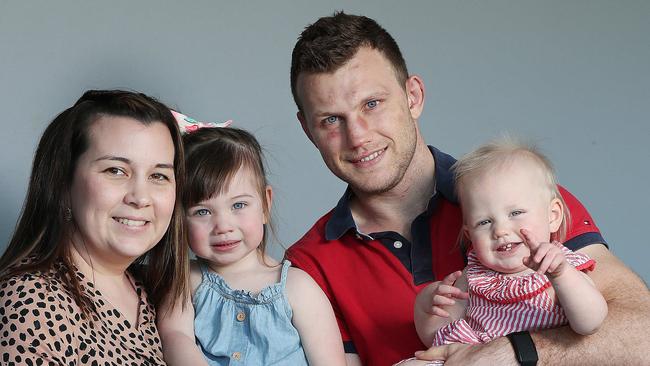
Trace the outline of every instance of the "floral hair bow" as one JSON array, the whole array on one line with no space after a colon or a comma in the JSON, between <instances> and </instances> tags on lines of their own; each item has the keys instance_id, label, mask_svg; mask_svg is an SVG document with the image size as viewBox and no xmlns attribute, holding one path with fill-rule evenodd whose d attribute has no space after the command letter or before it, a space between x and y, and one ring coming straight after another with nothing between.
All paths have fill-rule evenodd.
<instances>
[{"instance_id":1,"label":"floral hair bow","mask_svg":"<svg viewBox=\"0 0 650 366\"><path fill-rule=\"evenodd\" d=\"M176 111L172 110L171 111L179 126L182 133L191 133L201 128L220 128L227 127L234 121L228 120L222 123L208 122L199 122L194 119Z\"/></svg>"}]
</instances>

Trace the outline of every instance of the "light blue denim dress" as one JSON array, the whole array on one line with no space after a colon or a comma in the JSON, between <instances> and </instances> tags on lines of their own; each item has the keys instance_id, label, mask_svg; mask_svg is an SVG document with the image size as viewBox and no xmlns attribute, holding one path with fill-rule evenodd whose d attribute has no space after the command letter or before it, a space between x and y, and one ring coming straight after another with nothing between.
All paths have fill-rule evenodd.
<instances>
[{"instance_id":1,"label":"light blue denim dress","mask_svg":"<svg viewBox=\"0 0 650 366\"><path fill-rule=\"evenodd\" d=\"M210 365L248 365L252 366L273 365L289 365L293 366L308 365L298 332L292 323L292 311L285 292L286 276L291 263L285 259L282 265L280 282L266 287L256 297L245 291L231 289L219 275L209 270L204 262L199 261L202 274L202 281L196 290L193 300L195 315L194 323L196 339Z\"/></svg>"}]
</instances>

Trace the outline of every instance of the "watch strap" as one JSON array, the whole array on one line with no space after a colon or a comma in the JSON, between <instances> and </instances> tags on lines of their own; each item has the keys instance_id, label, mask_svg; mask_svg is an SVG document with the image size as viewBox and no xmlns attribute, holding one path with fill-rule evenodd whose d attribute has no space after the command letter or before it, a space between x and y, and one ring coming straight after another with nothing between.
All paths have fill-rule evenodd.
<instances>
[{"instance_id":1,"label":"watch strap","mask_svg":"<svg viewBox=\"0 0 650 366\"><path fill-rule=\"evenodd\" d=\"M535 366L538 360L538 356L535 345L528 331L521 331L508 334L507 336L511 343L513 347L516 358L520 365L525 366Z\"/></svg>"}]
</instances>

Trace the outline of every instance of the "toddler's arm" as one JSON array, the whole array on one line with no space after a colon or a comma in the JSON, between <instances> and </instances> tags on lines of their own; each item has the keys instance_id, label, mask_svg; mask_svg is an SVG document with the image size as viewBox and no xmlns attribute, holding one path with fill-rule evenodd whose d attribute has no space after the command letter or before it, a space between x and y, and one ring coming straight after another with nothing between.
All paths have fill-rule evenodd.
<instances>
[{"instance_id":1,"label":"toddler's arm","mask_svg":"<svg viewBox=\"0 0 650 366\"><path fill-rule=\"evenodd\" d=\"M196 344L193 323L194 325L194 309L189 295L187 300L184 304L181 299L168 299L157 311L157 325L161 338L163 349L164 358L168 365L172 366L177 365L191 365L206 366L208 365L201 351ZM196 268L192 265L190 277L196 277Z\"/></svg>"},{"instance_id":2,"label":"toddler's arm","mask_svg":"<svg viewBox=\"0 0 650 366\"><path fill-rule=\"evenodd\" d=\"M607 314L608 310L606 301L589 276L573 267L567 260L559 247L551 243L541 243L532 238L528 230L522 228L521 232L525 243L530 249L531 256L523 261L525 265L541 274L546 274L551 282L560 303L569 321L570 327L577 333L584 335L592 334L596 332L603 322Z\"/></svg>"},{"instance_id":3,"label":"toddler's arm","mask_svg":"<svg viewBox=\"0 0 650 366\"><path fill-rule=\"evenodd\" d=\"M287 294L293 313L293 323L299 334L310 366L340 365L345 366L346 363L340 334L332 308L326 296L317 284L305 271L291 267L288 273L286 287Z\"/></svg>"},{"instance_id":4,"label":"toddler's arm","mask_svg":"<svg viewBox=\"0 0 650 366\"><path fill-rule=\"evenodd\" d=\"M460 271L456 271L446 276L442 281L435 282L422 289L416 298L414 309L414 319L416 330L422 342L426 345L431 345L438 329L450 323L463 317L467 306L466 299L468 298L467 287L467 280L464 274Z\"/></svg>"}]
</instances>

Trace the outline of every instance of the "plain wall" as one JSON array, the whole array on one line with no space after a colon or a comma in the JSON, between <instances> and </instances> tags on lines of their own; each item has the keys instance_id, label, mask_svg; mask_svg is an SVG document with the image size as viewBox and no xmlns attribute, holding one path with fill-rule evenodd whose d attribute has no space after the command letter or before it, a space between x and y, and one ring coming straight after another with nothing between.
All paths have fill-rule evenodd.
<instances>
[{"instance_id":1,"label":"plain wall","mask_svg":"<svg viewBox=\"0 0 650 366\"><path fill-rule=\"evenodd\" d=\"M397 38L411 71L424 79L427 103L419 125L427 142L457 156L506 131L537 141L556 165L560 181L586 204L614 253L646 280L650 280L649 247L645 234L650 202L648 191L650 147L650 1L557 1L338 1L334 2L272 1L44 1L0 0L0 104L3 116L0 144L0 249L6 245L19 214L26 189L33 152L42 131L57 113L73 104L85 89L126 88L145 92L200 120L221 121L234 118L236 126L253 131L267 150L271 182L275 189L275 215L280 242L287 247L296 240L323 214L333 206L346 187L329 172L297 123L289 86L290 53L298 35L307 24L338 9L373 17ZM278 246L272 251L276 257L282 254Z\"/></svg>"}]
</instances>

